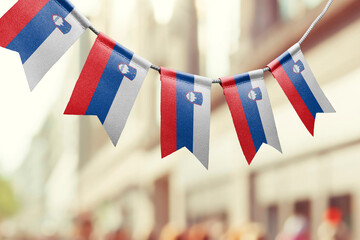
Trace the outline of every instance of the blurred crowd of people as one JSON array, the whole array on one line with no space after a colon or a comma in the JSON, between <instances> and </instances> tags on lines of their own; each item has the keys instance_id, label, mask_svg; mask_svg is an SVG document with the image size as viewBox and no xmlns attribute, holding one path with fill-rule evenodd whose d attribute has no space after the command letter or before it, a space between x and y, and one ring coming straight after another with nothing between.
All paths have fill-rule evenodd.
<instances>
[{"instance_id":1,"label":"blurred crowd of people","mask_svg":"<svg viewBox=\"0 0 360 240\"><path fill-rule=\"evenodd\" d=\"M181 232L175 227L170 224L165 226L158 234L154 232L149 235L147 240L311 240L311 227L307 219L303 216L299 214L295 214L288 218L281 230L276 239L269 239L264 228L258 224L254 223L246 224L238 228L231 228L225 231L223 223L216 221L207 221L200 224L196 224ZM323 220L317 230L317 240L351 240L351 233L349 228L344 221L341 211L335 208L330 208L325 212ZM78 218L74 222L74 227L73 237L69 240L131 240L132 238L129 231L124 228L120 228L107 234L102 237L95 237L93 223L89 214ZM38 238L29 237L25 235L11 238L6 238L0 235L0 240L67 240L70 238L64 238L60 237L56 235L46 237Z\"/></svg>"},{"instance_id":2,"label":"blurred crowd of people","mask_svg":"<svg viewBox=\"0 0 360 240\"><path fill-rule=\"evenodd\" d=\"M179 232L169 225L164 228L160 235L159 240L221 240L238 240L242 239L265 240L265 233L261 226L257 224L247 224L239 228L233 228L224 233L221 227L215 223L210 224L206 223L204 224L197 224L182 232ZM150 240L156 240L150 237Z\"/></svg>"},{"instance_id":3,"label":"blurred crowd of people","mask_svg":"<svg viewBox=\"0 0 360 240\"><path fill-rule=\"evenodd\" d=\"M340 210L336 208L330 208L325 212L323 220L317 230L317 240L350 240L351 238L350 230L343 220L342 214ZM295 214L287 219L284 225L282 230L276 240L311 240L310 232L311 228L310 224L306 218L299 214Z\"/></svg>"}]
</instances>

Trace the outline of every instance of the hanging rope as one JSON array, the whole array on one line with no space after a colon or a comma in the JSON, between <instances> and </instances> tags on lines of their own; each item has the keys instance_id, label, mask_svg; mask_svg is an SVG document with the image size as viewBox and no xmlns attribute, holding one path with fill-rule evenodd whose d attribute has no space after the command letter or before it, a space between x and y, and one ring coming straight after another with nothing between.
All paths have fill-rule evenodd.
<instances>
[{"instance_id":1,"label":"hanging rope","mask_svg":"<svg viewBox=\"0 0 360 240\"><path fill-rule=\"evenodd\" d=\"M302 37L298 43L301 45L306 39L311 32L317 24L324 16L326 14L330 7L333 2L333 0L329 0L326 5L323 11L322 12L315 20L311 25L304 35ZM265 72L270 71L270 69L271 68L267 67L262 70Z\"/></svg>"},{"instance_id":2,"label":"hanging rope","mask_svg":"<svg viewBox=\"0 0 360 240\"><path fill-rule=\"evenodd\" d=\"M325 7L321 13L314 21L306 32L302 37L298 43L301 45L306 39L317 24L324 16L326 14L334 0L328 0L328 1ZM161 69L159 66L155 65L151 65L151 67L150 68L160 73ZM99 35L99 31L97 30L92 26L90 26L89 29L97 35ZM212 82L216 84L219 83L221 83L221 80L219 79L213 79ZM270 69L271 68L267 67L262 70L265 72L270 71Z\"/></svg>"},{"instance_id":3,"label":"hanging rope","mask_svg":"<svg viewBox=\"0 0 360 240\"><path fill-rule=\"evenodd\" d=\"M311 32L317 24L324 16L326 14L330 7L333 2L333 0L329 0L324 9L322 12L311 25L307 31L300 40L299 42L300 46L306 39Z\"/></svg>"}]
</instances>

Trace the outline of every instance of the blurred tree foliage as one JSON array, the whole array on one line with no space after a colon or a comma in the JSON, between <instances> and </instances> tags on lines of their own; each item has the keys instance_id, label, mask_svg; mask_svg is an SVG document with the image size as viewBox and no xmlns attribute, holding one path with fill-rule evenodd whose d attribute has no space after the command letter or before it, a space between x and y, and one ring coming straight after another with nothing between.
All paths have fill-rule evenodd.
<instances>
[{"instance_id":1,"label":"blurred tree foliage","mask_svg":"<svg viewBox=\"0 0 360 240\"><path fill-rule=\"evenodd\" d=\"M18 204L15 195L11 186L10 182L0 177L0 220L11 216L15 214L18 208Z\"/></svg>"}]
</instances>

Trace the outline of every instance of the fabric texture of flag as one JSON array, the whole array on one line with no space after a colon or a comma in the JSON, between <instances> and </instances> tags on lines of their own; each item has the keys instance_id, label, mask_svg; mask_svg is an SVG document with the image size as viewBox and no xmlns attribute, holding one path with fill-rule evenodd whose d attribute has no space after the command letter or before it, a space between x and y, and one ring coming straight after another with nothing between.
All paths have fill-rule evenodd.
<instances>
[{"instance_id":1,"label":"fabric texture of flag","mask_svg":"<svg viewBox=\"0 0 360 240\"><path fill-rule=\"evenodd\" d=\"M90 25L90 22L76 10L72 4L66 0L19 0L0 20L0 46L15 51L19 53L28 81L31 91L49 70L76 41Z\"/></svg>"},{"instance_id":2,"label":"fabric texture of flag","mask_svg":"<svg viewBox=\"0 0 360 240\"><path fill-rule=\"evenodd\" d=\"M211 109L211 90L212 80L210 79L185 73L177 72L165 68L161 68L161 149L163 158L184 147L191 151L206 168L208 168L209 162L210 113Z\"/></svg>"},{"instance_id":3,"label":"fabric texture of flag","mask_svg":"<svg viewBox=\"0 0 360 240\"><path fill-rule=\"evenodd\" d=\"M128 50L105 35L100 33L96 40L94 45L91 50L80 76L77 82L71 98L65 111L65 114L74 115L96 115L104 126L114 145L116 145L119 139L138 94L150 68L151 63Z\"/></svg>"},{"instance_id":4,"label":"fabric texture of flag","mask_svg":"<svg viewBox=\"0 0 360 240\"><path fill-rule=\"evenodd\" d=\"M314 130L316 115L318 113L334 113L335 111L333 107L321 89L308 64L306 61L299 44L297 43L287 51L268 65L273 75L277 80L293 106L302 121L310 133L314 136Z\"/></svg>"},{"instance_id":5,"label":"fabric texture of flag","mask_svg":"<svg viewBox=\"0 0 360 240\"><path fill-rule=\"evenodd\" d=\"M235 76L221 78L222 85L227 102L230 109L239 140L247 162L250 164L261 146L265 143L282 152L278 136L270 101L264 80L263 70L255 71Z\"/></svg>"}]
</instances>

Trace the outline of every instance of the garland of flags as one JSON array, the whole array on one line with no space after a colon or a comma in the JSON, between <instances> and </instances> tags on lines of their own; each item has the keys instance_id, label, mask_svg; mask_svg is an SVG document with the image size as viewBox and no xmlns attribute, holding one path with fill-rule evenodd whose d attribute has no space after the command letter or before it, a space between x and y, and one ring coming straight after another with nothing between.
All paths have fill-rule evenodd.
<instances>
[{"instance_id":1,"label":"garland of flags","mask_svg":"<svg viewBox=\"0 0 360 240\"><path fill-rule=\"evenodd\" d=\"M309 132L313 135L316 113L329 113L336 112L322 91L305 59L300 46L318 22L326 13L333 1L329 0L325 8L300 41L268 65L267 68L214 80L157 66L130 51L104 34L97 31L86 17L81 14L68 0L19 0L0 20L0 46L18 52L22 61L30 89L33 90L48 71L78 39L88 28L98 36L90 52L65 111L68 115L93 115L97 116L107 132L112 142L116 146L138 94L150 68L156 70L161 74L161 150L163 158L184 147L191 151L207 169L209 164L209 150L211 99L211 83L220 83L230 110L241 147L249 165L262 145L267 144L282 152L269 97L264 80L264 72L270 71L278 82Z\"/></svg>"}]
</instances>

